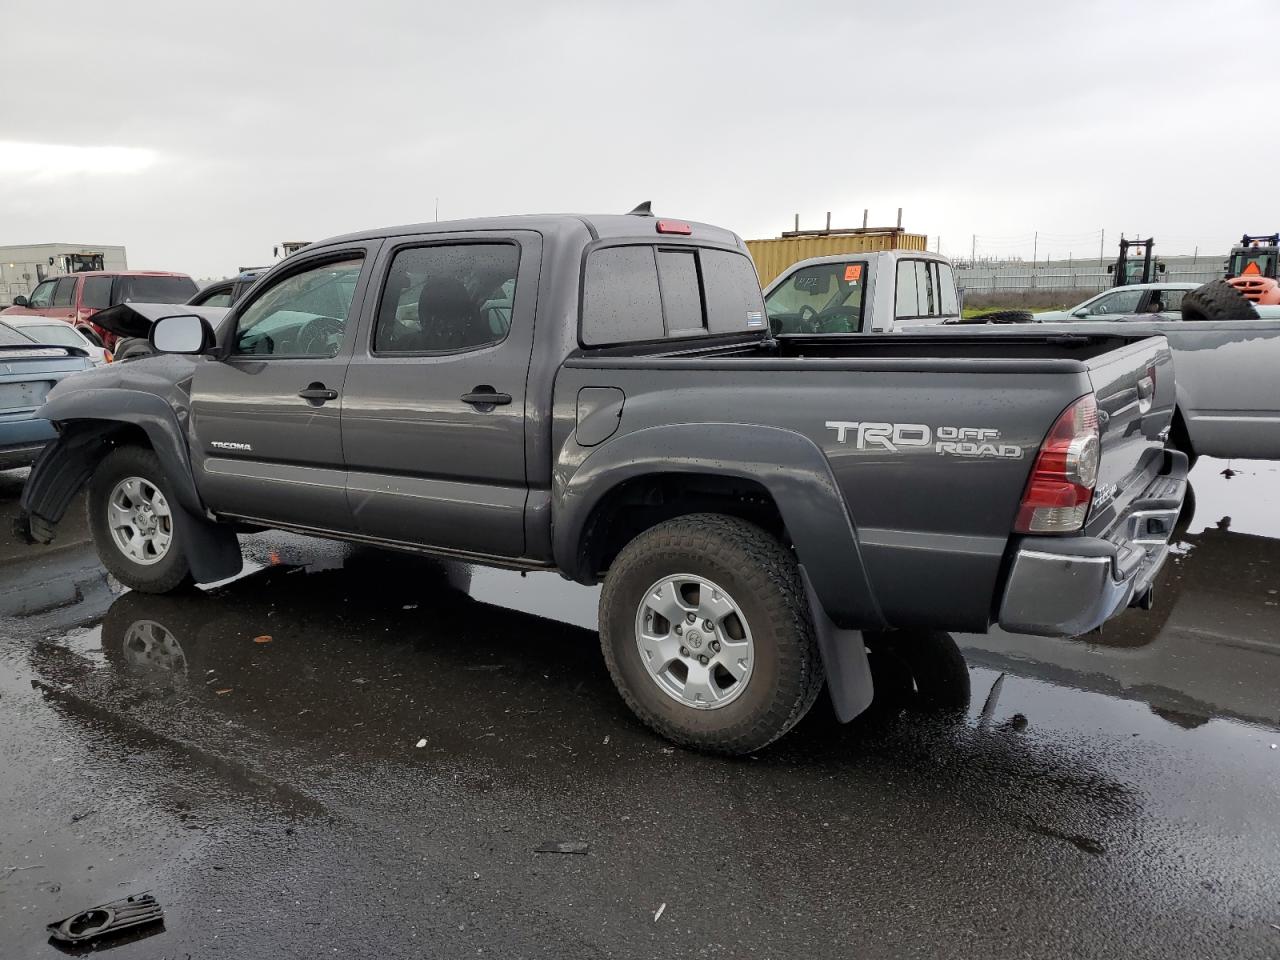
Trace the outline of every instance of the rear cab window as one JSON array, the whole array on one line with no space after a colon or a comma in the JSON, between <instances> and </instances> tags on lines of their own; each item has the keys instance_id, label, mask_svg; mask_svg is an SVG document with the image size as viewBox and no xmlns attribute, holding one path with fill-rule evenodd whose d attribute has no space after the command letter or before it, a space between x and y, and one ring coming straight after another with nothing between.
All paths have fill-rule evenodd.
<instances>
[{"instance_id":1,"label":"rear cab window","mask_svg":"<svg viewBox=\"0 0 1280 960\"><path fill-rule=\"evenodd\" d=\"M896 320L918 321L925 323L960 314L953 269L950 264L930 259L899 259L896 271L894 316Z\"/></svg>"},{"instance_id":2,"label":"rear cab window","mask_svg":"<svg viewBox=\"0 0 1280 960\"><path fill-rule=\"evenodd\" d=\"M765 332L764 307L754 266L744 253L694 245L631 244L595 248L588 254L583 279L581 341L584 346L601 346L722 334Z\"/></svg>"}]
</instances>

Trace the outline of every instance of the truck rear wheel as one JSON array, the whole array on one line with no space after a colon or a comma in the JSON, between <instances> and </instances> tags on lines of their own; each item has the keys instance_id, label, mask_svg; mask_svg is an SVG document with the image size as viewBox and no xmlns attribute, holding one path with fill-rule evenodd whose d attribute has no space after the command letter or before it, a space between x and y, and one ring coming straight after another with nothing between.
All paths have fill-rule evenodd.
<instances>
[{"instance_id":1,"label":"truck rear wheel","mask_svg":"<svg viewBox=\"0 0 1280 960\"><path fill-rule=\"evenodd\" d=\"M184 546L176 526L176 512L180 509L157 457L152 450L137 446L124 446L114 450L103 459L90 480L87 500L90 530L100 559L107 570L128 587L145 593L165 593L192 582Z\"/></svg>"},{"instance_id":2,"label":"truck rear wheel","mask_svg":"<svg viewBox=\"0 0 1280 960\"><path fill-rule=\"evenodd\" d=\"M795 559L779 541L755 525L724 515L696 514L669 521L640 534L621 551L606 577L600 600L601 647L614 683L631 710L652 729L680 745L727 754L743 754L758 750L782 736L808 712L821 689L824 675L809 608Z\"/></svg>"}]
</instances>

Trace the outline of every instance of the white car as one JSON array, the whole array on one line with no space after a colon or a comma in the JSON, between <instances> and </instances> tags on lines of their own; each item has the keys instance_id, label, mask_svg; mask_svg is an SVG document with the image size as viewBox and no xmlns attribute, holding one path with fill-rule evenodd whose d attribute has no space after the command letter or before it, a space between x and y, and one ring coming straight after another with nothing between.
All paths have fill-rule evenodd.
<instances>
[{"instance_id":1,"label":"white car","mask_svg":"<svg viewBox=\"0 0 1280 960\"><path fill-rule=\"evenodd\" d=\"M103 347L93 343L76 328L61 320L39 316L8 315L0 319L0 324L18 330L35 341L46 345L79 347L87 351L94 365L102 365L112 361L112 354Z\"/></svg>"},{"instance_id":2,"label":"white car","mask_svg":"<svg viewBox=\"0 0 1280 960\"><path fill-rule=\"evenodd\" d=\"M1082 320L1112 320L1127 316L1160 314L1159 319L1181 319L1181 298L1188 292L1196 289L1202 284L1169 282L1133 284L1108 289L1067 310L1035 313L1035 321L1052 323ZM1158 319L1151 315L1139 319Z\"/></svg>"}]
</instances>

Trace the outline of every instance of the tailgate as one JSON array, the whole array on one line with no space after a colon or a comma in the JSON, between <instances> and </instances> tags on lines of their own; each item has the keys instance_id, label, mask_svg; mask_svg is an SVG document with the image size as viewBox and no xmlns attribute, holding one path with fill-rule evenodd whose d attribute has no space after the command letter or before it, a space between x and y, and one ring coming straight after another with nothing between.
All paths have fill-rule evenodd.
<instances>
[{"instance_id":1,"label":"tailgate","mask_svg":"<svg viewBox=\"0 0 1280 960\"><path fill-rule=\"evenodd\" d=\"M1163 336L1152 336L1088 360L1089 376L1097 398L1101 457L1093 501L1085 532L1096 537L1111 527L1116 517L1124 515L1131 502L1145 490L1164 464L1163 450L1170 431L1175 403L1174 371L1170 347Z\"/></svg>"}]
</instances>

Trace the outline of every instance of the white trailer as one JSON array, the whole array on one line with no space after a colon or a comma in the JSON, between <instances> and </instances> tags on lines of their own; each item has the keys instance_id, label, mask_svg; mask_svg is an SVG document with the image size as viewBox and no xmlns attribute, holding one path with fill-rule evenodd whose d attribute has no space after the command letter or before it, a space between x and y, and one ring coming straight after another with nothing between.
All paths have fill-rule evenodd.
<instances>
[{"instance_id":1,"label":"white trailer","mask_svg":"<svg viewBox=\"0 0 1280 960\"><path fill-rule=\"evenodd\" d=\"M39 282L49 277L93 270L128 270L125 247L120 245L45 243L40 244L0 246L0 308L11 305L15 296L29 294Z\"/></svg>"}]
</instances>

